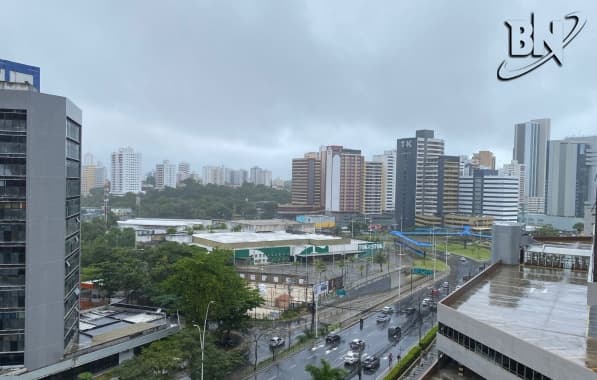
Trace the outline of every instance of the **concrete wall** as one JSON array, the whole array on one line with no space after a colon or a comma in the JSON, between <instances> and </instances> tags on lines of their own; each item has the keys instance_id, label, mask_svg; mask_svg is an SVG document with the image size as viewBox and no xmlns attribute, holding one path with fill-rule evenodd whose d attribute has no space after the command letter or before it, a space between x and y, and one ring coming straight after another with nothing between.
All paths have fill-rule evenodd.
<instances>
[{"instance_id":1,"label":"concrete wall","mask_svg":"<svg viewBox=\"0 0 597 380\"><path fill-rule=\"evenodd\" d=\"M495 223L492 227L492 249L491 262L496 263L500 261L506 265L515 265L519 264L520 250L520 245L523 225L518 223Z\"/></svg>"},{"instance_id":2,"label":"concrete wall","mask_svg":"<svg viewBox=\"0 0 597 380\"><path fill-rule=\"evenodd\" d=\"M595 373L585 367L533 345L527 342L461 313L441 303L438 306L438 321L468 336L521 363L554 379L570 379L581 380L595 379ZM490 379L509 379L507 372L478 354L468 350L438 333L437 348L455 360L465 365L483 377Z\"/></svg>"}]
</instances>

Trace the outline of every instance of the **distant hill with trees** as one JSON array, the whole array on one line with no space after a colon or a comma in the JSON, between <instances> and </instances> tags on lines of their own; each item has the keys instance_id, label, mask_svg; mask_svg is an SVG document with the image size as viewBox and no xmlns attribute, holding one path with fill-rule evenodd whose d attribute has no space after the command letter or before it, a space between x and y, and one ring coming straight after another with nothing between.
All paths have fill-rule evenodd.
<instances>
[{"instance_id":1,"label":"distant hill with trees","mask_svg":"<svg viewBox=\"0 0 597 380\"><path fill-rule=\"evenodd\" d=\"M219 186L211 184L203 185L191 180L186 180L182 186L175 188L168 188L162 191L151 190L144 194L137 195L130 193L123 196L110 196L110 207L115 208L131 208L137 217L207 219L221 219L244 218L250 219L274 217L277 210L277 204L290 203L290 193L285 190L279 190L263 186L246 183L240 187ZM103 189L93 189L90 195L82 199L82 207L103 207Z\"/></svg>"}]
</instances>

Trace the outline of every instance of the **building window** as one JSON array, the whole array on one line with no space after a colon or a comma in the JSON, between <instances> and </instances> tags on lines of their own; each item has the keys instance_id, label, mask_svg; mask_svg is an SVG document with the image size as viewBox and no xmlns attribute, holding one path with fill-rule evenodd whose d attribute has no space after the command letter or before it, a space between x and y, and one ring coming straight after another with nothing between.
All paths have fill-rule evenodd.
<instances>
[{"instance_id":1,"label":"building window","mask_svg":"<svg viewBox=\"0 0 597 380\"><path fill-rule=\"evenodd\" d=\"M66 176L69 178L80 178L80 162L67 159L66 162Z\"/></svg>"},{"instance_id":2,"label":"building window","mask_svg":"<svg viewBox=\"0 0 597 380\"><path fill-rule=\"evenodd\" d=\"M0 247L0 265L25 265L25 247Z\"/></svg>"},{"instance_id":3,"label":"building window","mask_svg":"<svg viewBox=\"0 0 597 380\"><path fill-rule=\"evenodd\" d=\"M77 143L69 140L67 140L66 143L66 156L67 158L80 161L80 144Z\"/></svg>"},{"instance_id":4,"label":"building window","mask_svg":"<svg viewBox=\"0 0 597 380\"><path fill-rule=\"evenodd\" d=\"M4 308L25 308L25 289L0 289L0 305Z\"/></svg>"},{"instance_id":5,"label":"building window","mask_svg":"<svg viewBox=\"0 0 597 380\"><path fill-rule=\"evenodd\" d=\"M68 118L67 119L67 131L66 135L68 138L78 142L80 142L81 130L81 126L72 120Z\"/></svg>"},{"instance_id":6,"label":"building window","mask_svg":"<svg viewBox=\"0 0 597 380\"><path fill-rule=\"evenodd\" d=\"M81 181L78 179L67 179L66 184L66 195L68 198L75 197L79 197L80 195L81 185Z\"/></svg>"},{"instance_id":7,"label":"building window","mask_svg":"<svg viewBox=\"0 0 597 380\"><path fill-rule=\"evenodd\" d=\"M76 198L72 199L66 200L66 215L67 217L75 215L80 213L80 198Z\"/></svg>"},{"instance_id":8,"label":"building window","mask_svg":"<svg viewBox=\"0 0 597 380\"><path fill-rule=\"evenodd\" d=\"M0 268L0 286L20 286L25 285L25 268L18 268L10 267L8 268Z\"/></svg>"},{"instance_id":9,"label":"building window","mask_svg":"<svg viewBox=\"0 0 597 380\"><path fill-rule=\"evenodd\" d=\"M25 242L26 237L25 232L25 223L5 223L0 225L0 242Z\"/></svg>"},{"instance_id":10,"label":"building window","mask_svg":"<svg viewBox=\"0 0 597 380\"><path fill-rule=\"evenodd\" d=\"M20 110L0 109L0 131L21 132L26 132L26 110Z\"/></svg>"}]
</instances>

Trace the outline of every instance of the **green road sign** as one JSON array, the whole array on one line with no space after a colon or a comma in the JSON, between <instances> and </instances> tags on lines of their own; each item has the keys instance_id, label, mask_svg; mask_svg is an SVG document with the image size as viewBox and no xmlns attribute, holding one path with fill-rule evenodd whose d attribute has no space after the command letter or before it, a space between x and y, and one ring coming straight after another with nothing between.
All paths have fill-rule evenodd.
<instances>
[{"instance_id":1,"label":"green road sign","mask_svg":"<svg viewBox=\"0 0 597 380\"><path fill-rule=\"evenodd\" d=\"M411 269L411 274L415 274L424 275L428 276L433 275L433 270L422 268L418 268L416 267Z\"/></svg>"}]
</instances>

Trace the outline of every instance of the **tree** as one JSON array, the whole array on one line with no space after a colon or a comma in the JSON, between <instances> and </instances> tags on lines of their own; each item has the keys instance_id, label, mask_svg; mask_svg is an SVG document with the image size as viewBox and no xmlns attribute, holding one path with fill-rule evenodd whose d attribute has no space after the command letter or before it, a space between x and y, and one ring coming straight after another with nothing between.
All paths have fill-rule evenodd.
<instances>
[{"instance_id":1,"label":"tree","mask_svg":"<svg viewBox=\"0 0 597 380\"><path fill-rule=\"evenodd\" d=\"M573 225L573 229L578 233L576 234L581 234L584 229L584 223L582 222L578 222Z\"/></svg>"},{"instance_id":2,"label":"tree","mask_svg":"<svg viewBox=\"0 0 597 380\"><path fill-rule=\"evenodd\" d=\"M311 380L343 380L347 375L346 371L340 368L333 368L326 359L321 359L321 367L310 364L305 367L305 369L311 376Z\"/></svg>"},{"instance_id":3,"label":"tree","mask_svg":"<svg viewBox=\"0 0 597 380\"><path fill-rule=\"evenodd\" d=\"M166 231L167 234L169 235L176 234L177 231L176 228L172 227L168 227Z\"/></svg>"},{"instance_id":4,"label":"tree","mask_svg":"<svg viewBox=\"0 0 597 380\"><path fill-rule=\"evenodd\" d=\"M387 262L387 258L386 255L381 252L377 252L373 257L373 262L380 265L380 272L384 271L382 266Z\"/></svg>"},{"instance_id":5,"label":"tree","mask_svg":"<svg viewBox=\"0 0 597 380\"><path fill-rule=\"evenodd\" d=\"M232 329L244 330L247 326L250 319L246 312L251 309L260 305L264 302L257 290L249 288L244 280L238 276L232 265L232 251L214 250L209 254L202 252L196 252L190 257L185 257L176 261L169 276L163 283L163 289L174 296L175 304L182 312L188 321L203 321L209 301L215 301L210 310L208 320L218 323L222 343L227 342Z\"/></svg>"},{"instance_id":6,"label":"tree","mask_svg":"<svg viewBox=\"0 0 597 380\"><path fill-rule=\"evenodd\" d=\"M547 224L535 230L534 234L532 235L537 236L547 236L545 237L552 236L558 236L559 234L558 230L556 230L551 224Z\"/></svg>"}]
</instances>

